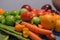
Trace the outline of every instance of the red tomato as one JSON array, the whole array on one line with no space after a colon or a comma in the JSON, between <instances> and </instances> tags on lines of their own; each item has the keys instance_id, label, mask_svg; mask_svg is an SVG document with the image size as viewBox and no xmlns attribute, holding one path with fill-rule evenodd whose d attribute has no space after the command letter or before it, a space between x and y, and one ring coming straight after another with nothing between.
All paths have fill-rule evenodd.
<instances>
[{"instance_id":1,"label":"red tomato","mask_svg":"<svg viewBox=\"0 0 60 40\"><path fill-rule=\"evenodd\" d=\"M50 9L48 10L46 11L50 13L53 11Z\"/></svg>"},{"instance_id":2,"label":"red tomato","mask_svg":"<svg viewBox=\"0 0 60 40\"><path fill-rule=\"evenodd\" d=\"M35 14L27 11L27 12L22 13L21 18L21 19L25 21L29 21L32 20L33 17L36 16Z\"/></svg>"},{"instance_id":3,"label":"red tomato","mask_svg":"<svg viewBox=\"0 0 60 40\"><path fill-rule=\"evenodd\" d=\"M38 10L34 8L33 8L31 12L36 14L36 16L38 16L39 10Z\"/></svg>"},{"instance_id":4,"label":"red tomato","mask_svg":"<svg viewBox=\"0 0 60 40\"><path fill-rule=\"evenodd\" d=\"M32 11L39 11L35 8L32 8Z\"/></svg>"},{"instance_id":5,"label":"red tomato","mask_svg":"<svg viewBox=\"0 0 60 40\"><path fill-rule=\"evenodd\" d=\"M45 14L45 10L41 9L42 10L39 10L38 16L43 15Z\"/></svg>"}]
</instances>

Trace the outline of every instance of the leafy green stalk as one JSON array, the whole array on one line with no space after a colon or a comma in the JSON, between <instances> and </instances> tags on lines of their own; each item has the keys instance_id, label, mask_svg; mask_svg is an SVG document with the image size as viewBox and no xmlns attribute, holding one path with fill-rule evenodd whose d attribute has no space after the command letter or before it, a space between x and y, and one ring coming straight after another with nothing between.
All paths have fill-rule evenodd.
<instances>
[{"instance_id":1,"label":"leafy green stalk","mask_svg":"<svg viewBox=\"0 0 60 40\"><path fill-rule=\"evenodd\" d=\"M10 35L5 35L0 33L0 40L8 40L9 36Z\"/></svg>"},{"instance_id":2,"label":"leafy green stalk","mask_svg":"<svg viewBox=\"0 0 60 40\"><path fill-rule=\"evenodd\" d=\"M14 27L8 26L1 24L0 23L0 28L7 30L18 35L22 35L22 33L18 32L17 33L14 29Z\"/></svg>"},{"instance_id":3,"label":"leafy green stalk","mask_svg":"<svg viewBox=\"0 0 60 40\"><path fill-rule=\"evenodd\" d=\"M20 40L28 40L26 39L20 35L18 35L7 30L0 28L0 30L5 32L6 33L10 35L12 35L16 37Z\"/></svg>"},{"instance_id":4,"label":"leafy green stalk","mask_svg":"<svg viewBox=\"0 0 60 40\"><path fill-rule=\"evenodd\" d=\"M4 39L4 40L8 40L9 36L6 36Z\"/></svg>"}]
</instances>

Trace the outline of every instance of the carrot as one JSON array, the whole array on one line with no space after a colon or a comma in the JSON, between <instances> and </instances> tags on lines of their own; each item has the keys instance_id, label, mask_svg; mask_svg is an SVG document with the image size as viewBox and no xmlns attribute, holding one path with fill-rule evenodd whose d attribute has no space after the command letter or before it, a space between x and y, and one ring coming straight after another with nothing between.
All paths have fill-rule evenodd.
<instances>
[{"instance_id":1,"label":"carrot","mask_svg":"<svg viewBox=\"0 0 60 40\"><path fill-rule=\"evenodd\" d=\"M39 28L43 28L43 26L39 24L38 27Z\"/></svg>"},{"instance_id":2,"label":"carrot","mask_svg":"<svg viewBox=\"0 0 60 40\"><path fill-rule=\"evenodd\" d=\"M50 35L52 32L48 30L38 28L38 27L33 25L26 22L22 22L23 26L24 25L31 31L39 34Z\"/></svg>"},{"instance_id":3,"label":"carrot","mask_svg":"<svg viewBox=\"0 0 60 40\"><path fill-rule=\"evenodd\" d=\"M50 35L51 39L52 40L56 40L56 36L53 34Z\"/></svg>"},{"instance_id":4,"label":"carrot","mask_svg":"<svg viewBox=\"0 0 60 40\"><path fill-rule=\"evenodd\" d=\"M46 36L50 38L50 40L56 40L56 36L53 34L49 35Z\"/></svg>"},{"instance_id":5,"label":"carrot","mask_svg":"<svg viewBox=\"0 0 60 40\"><path fill-rule=\"evenodd\" d=\"M30 31L29 37L33 40L43 40L41 38L34 33Z\"/></svg>"},{"instance_id":6,"label":"carrot","mask_svg":"<svg viewBox=\"0 0 60 40\"><path fill-rule=\"evenodd\" d=\"M35 33L37 35L41 35L39 33ZM34 23L33 26L36 26L37 27Z\"/></svg>"},{"instance_id":7,"label":"carrot","mask_svg":"<svg viewBox=\"0 0 60 40\"><path fill-rule=\"evenodd\" d=\"M43 40L35 34L33 32L29 31L29 37L33 40ZM20 25L22 24L16 23L15 27L16 31L23 31L23 30L25 26ZM23 32L26 33L22 35L27 36L25 34L27 33ZM25 31L25 30L24 29L24 31ZM27 32L27 31L26 30L26 32Z\"/></svg>"},{"instance_id":8,"label":"carrot","mask_svg":"<svg viewBox=\"0 0 60 40\"><path fill-rule=\"evenodd\" d=\"M16 31L22 31L23 29L24 27L25 29L25 26L18 23L16 23L15 28Z\"/></svg>"}]
</instances>

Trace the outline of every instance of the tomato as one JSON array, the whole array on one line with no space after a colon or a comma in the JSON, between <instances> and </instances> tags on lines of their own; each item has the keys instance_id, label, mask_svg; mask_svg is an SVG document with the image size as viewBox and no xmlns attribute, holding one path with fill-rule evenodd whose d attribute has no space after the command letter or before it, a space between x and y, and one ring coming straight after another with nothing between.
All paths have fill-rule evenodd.
<instances>
[{"instance_id":1,"label":"tomato","mask_svg":"<svg viewBox=\"0 0 60 40\"><path fill-rule=\"evenodd\" d=\"M53 16L51 14L47 14L43 16L41 20L41 26L42 24L43 28L48 29L53 29L54 28L54 24L55 24L52 18Z\"/></svg>"},{"instance_id":2,"label":"tomato","mask_svg":"<svg viewBox=\"0 0 60 40\"><path fill-rule=\"evenodd\" d=\"M44 9L38 10L34 8L34 10L33 8L31 12L35 13L37 16L44 15L45 14L45 10Z\"/></svg>"},{"instance_id":3,"label":"tomato","mask_svg":"<svg viewBox=\"0 0 60 40\"><path fill-rule=\"evenodd\" d=\"M40 11L36 14L39 16L45 15L45 10L41 9L42 10L38 10Z\"/></svg>"},{"instance_id":4,"label":"tomato","mask_svg":"<svg viewBox=\"0 0 60 40\"><path fill-rule=\"evenodd\" d=\"M23 27L23 35L25 38L29 37L29 29L25 27L24 29Z\"/></svg>"},{"instance_id":5,"label":"tomato","mask_svg":"<svg viewBox=\"0 0 60 40\"><path fill-rule=\"evenodd\" d=\"M51 13L53 11L50 9L48 9L47 12Z\"/></svg>"},{"instance_id":6,"label":"tomato","mask_svg":"<svg viewBox=\"0 0 60 40\"><path fill-rule=\"evenodd\" d=\"M48 9L50 10L47 10L46 14L50 14L53 15L57 14L54 10Z\"/></svg>"},{"instance_id":7,"label":"tomato","mask_svg":"<svg viewBox=\"0 0 60 40\"><path fill-rule=\"evenodd\" d=\"M5 10L2 8L0 8L0 13L1 15L4 14Z\"/></svg>"},{"instance_id":8,"label":"tomato","mask_svg":"<svg viewBox=\"0 0 60 40\"><path fill-rule=\"evenodd\" d=\"M25 21L29 21L32 20L33 17L36 16L35 14L27 11L27 12L22 13L21 18L21 19Z\"/></svg>"},{"instance_id":9,"label":"tomato","mask_svg":"<svg viewBox=\"0 0 60 40\"><path fill-rule=\"evenodd\" d=\"M33 7L31 12L36 14L36 16L38 16L39 10L38 10L34 8Z\"/></svg>"}]
</instances>

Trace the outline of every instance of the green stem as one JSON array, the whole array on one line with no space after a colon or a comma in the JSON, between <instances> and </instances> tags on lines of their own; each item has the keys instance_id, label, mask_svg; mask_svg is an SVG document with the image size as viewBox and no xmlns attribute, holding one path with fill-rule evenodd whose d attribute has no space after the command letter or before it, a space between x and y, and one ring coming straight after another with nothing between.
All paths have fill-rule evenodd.
<instances>
[{"instance_id":1,"label":"green stem","mask_svg":"<svg viewBox=\"0 0 60 40\"><path fill-rule=\"evenodd\" d=\"M0 30L1 30L8 34L12 35L16 37L20 40L27 40L25 38L20 35L18 35L14 33L10 32L7 30L0 28Z\"/></svg>"},{"instance_id":2,"label":"green stem","mask_svg":"<svg viewBox=\"0 0 60 40\"><path fill-rule=\"evenodd\" d=\"M9 31L14 33L18 35L22 35L22 33L18 32L17 33L14 29L14 27L10 26L5 26L7 25L0 24L0 28L2 28Z\"/></svg>"}]
</instances>

